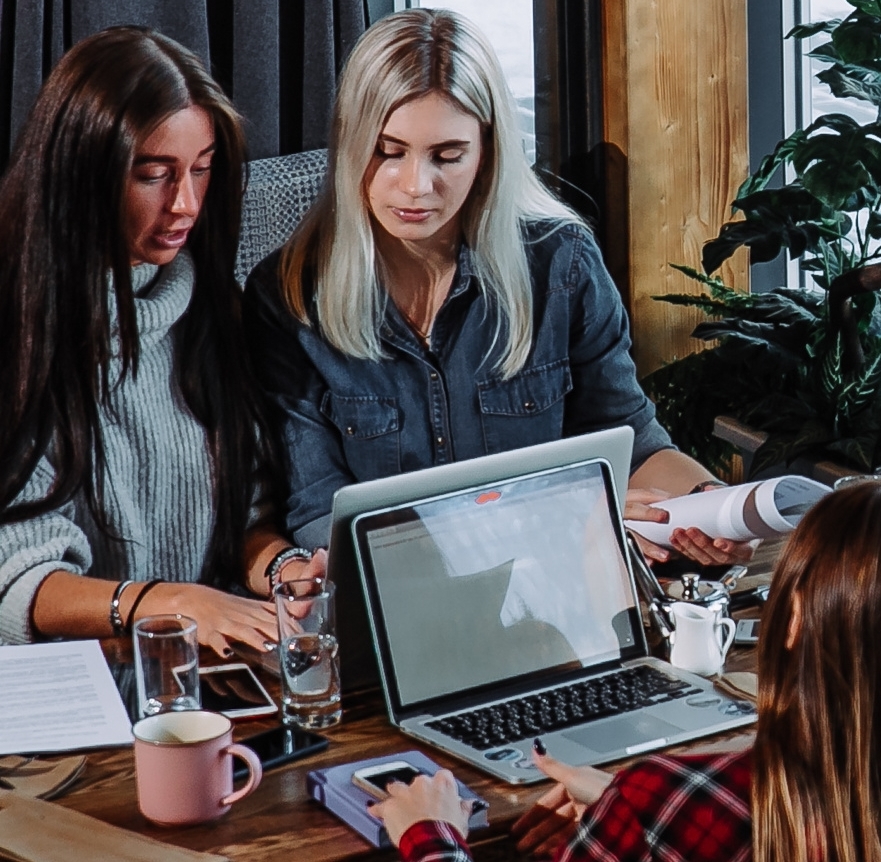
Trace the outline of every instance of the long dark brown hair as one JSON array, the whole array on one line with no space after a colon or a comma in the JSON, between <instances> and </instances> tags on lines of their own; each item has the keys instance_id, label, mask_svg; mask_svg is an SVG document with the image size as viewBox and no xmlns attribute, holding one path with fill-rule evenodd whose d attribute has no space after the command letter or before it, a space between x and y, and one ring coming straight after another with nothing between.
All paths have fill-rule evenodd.
<instances>
[{"instance_id":1,"label":"long dark brown hair","mask_svg":"<svg viewBox=\"0 0 881 862\"><path fill-rule=\"evenodd\" d=\"M806 515L790 539L774 573L758 651L759 692L752 800L754 828L754 857L757 862L850 862L881 859L881 762L878 755L881 732L881 514L881 482L859 485L827 495ZM789 635L792 616L797 619L797 631Z\"/></svg>"},{"instance_id":2,"label":"long dark brown hair","mask_svg":"<svg viewBox=\"0 0 881 862\"><path fill-rule=\"evenodd\" d=\"M212 117L216 146L208 192L188 243L197 274L191 304L175 330L176 370L185 401L207 432L213 465L216 513L214 535L201 580L222 585L242 575L244 533L255 465L260 460L262 412L250 378L240 325L240 290L233 276L241 213L245 144L239 115L194 54L159 33L135 27L109 28L78 43L61 60L46 81L22 131L0 190L0 523L36 517L83 491L95 521L108 533L103 507L105 463L99 416L110 390L111 327L117 327L123 377L137 372L139 345L124 220L124 192L136 145L171 115L195 104ZM50 445L58 474L43 500L14 503ZM117 317L112 321L107 274L111 274Z\"/></svg>"}]
</instances>

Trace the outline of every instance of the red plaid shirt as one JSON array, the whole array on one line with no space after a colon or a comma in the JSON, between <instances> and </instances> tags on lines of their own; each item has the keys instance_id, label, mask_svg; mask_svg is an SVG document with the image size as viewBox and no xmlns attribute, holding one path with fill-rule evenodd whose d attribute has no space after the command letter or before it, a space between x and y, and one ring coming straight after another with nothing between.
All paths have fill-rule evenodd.
<instances>
[{"instance_id":1,"label":"red plaid shirt","mask_svg":"<svg viewBox=\"0 0 881 862\"><path fill-rule=\"evenodd\" d=\"M722 755L700 755L676 757L660 755L648 757L632 767L621 771L599 800L587 810L570 845L561 849L558 862L718 862L746 862L752 858L750 807L750 752ZM405 862L466 862L471 859L467 846L455 830L447 825L425 821L414 825L402 837L400 851Z\"/></svg>"}]
</instances>

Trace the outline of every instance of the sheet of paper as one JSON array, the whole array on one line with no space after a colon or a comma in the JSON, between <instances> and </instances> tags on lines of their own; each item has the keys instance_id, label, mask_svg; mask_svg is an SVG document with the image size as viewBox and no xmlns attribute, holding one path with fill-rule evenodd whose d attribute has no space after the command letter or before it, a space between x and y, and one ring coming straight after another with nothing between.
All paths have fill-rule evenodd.
<instances>
[{"instance_id":1,"label":"sheet of paper","mask_svg":"<svg viewBox=\"0 0 881 862\"><path fill-rule=\"evenodd\" d=\"M8 646L0 647L0 754L50 752L129 744L133 741L130 721L98 642L94 640Z\"/></svg>"}]
</instances>

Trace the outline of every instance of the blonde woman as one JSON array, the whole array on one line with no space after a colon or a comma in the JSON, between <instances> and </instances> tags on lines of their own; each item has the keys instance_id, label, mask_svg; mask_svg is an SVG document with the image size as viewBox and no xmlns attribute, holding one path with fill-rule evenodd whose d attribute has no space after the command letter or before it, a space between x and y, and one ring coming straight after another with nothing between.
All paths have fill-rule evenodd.
<instances>
[{"instance_id":1,"label":"blonde woman","mask_svg":"<svg viewBox=\"0 0 881 862\"><path fill-rule=\"evenodd\" d=\"M327 187L285 247L262 262L250 276L245 295L245 326L259 377L274 403L288 458L287 526L299 546L326 545L332 494L343 485L626 424L636 431L631 499L627 515L639 519L663 517L644 503L712 484L712 475L673 448L634 376L626 315L589 229L537 181L522 153L513 103L497 59L482 34L464 18L449 11L421 9L397 13L375 23L358 42L341 77L335 109ZM684 529L674 536L677 549L702 563L722 563L750 556L750 547ZM663 560L668 552L649 545L648 555Z\"/></svg>"},{"instance_id":2,"label":"blonde woman","mask_svg":"<svg viewBox=\"0 0 881 862\"><path fill-rule=\"evenodd\" d=\"M881 715L881 669L876 634L881 612L881 484L862 484L826 496L806 515L790 539L775 572L758 648L759 686L757 738L751 752L709 756L653 756L612 776L590 767L569 767L544 754L535 755L538 766L560 782L513 828L521 850L545 853L572 835L576 811L585 811L567 847L557 847L559 860L644 860L704 862L858 862L881 860L881 764L877 721ZM389 800L374 807L407 861L462 862L470 857L465 841L468 816L448 772L418 780L411 786L391 785Z\"/></svg>"}]
</instances>

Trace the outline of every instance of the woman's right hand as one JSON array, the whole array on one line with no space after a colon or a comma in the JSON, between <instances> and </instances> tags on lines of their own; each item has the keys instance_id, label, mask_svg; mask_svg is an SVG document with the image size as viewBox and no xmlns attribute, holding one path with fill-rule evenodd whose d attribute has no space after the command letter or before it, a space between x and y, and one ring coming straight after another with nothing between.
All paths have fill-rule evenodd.
<instances>
[{"instance_id":1,"label":"woman's right hand","mask_svg":"<svg viewBox=\"0 0 881 862\"><path fill-rule=\"evenodd\" d=\"M209 647L221 657L228 658L233 654L232 643L245 644L259 652L266 652L266 644L275 644L279 638L275 608L273 602L239 597L202 584L168 582L160 584L151 590L137 608L137 619L158 614L178 613L196 620L199 643Z\"/></svg>"},{"instance_id":2,"label":"woman's right hand","mask_svg":"<svg viewBox=\"0 0 881 862\"><path fill-rule=\"evenodd\" d=\"M516 839L518 852L525 854L533 854L540 857L553 855L560 845L567 843L574 837L576 827L587 806L597 801L613 779L612 775L590 766L569 766L548 755L543 755L533 752L533 759L539 770L559 782L540 798L530 810L516 821L512 828L512 836Z\"/></svg>"}]
</instances>

